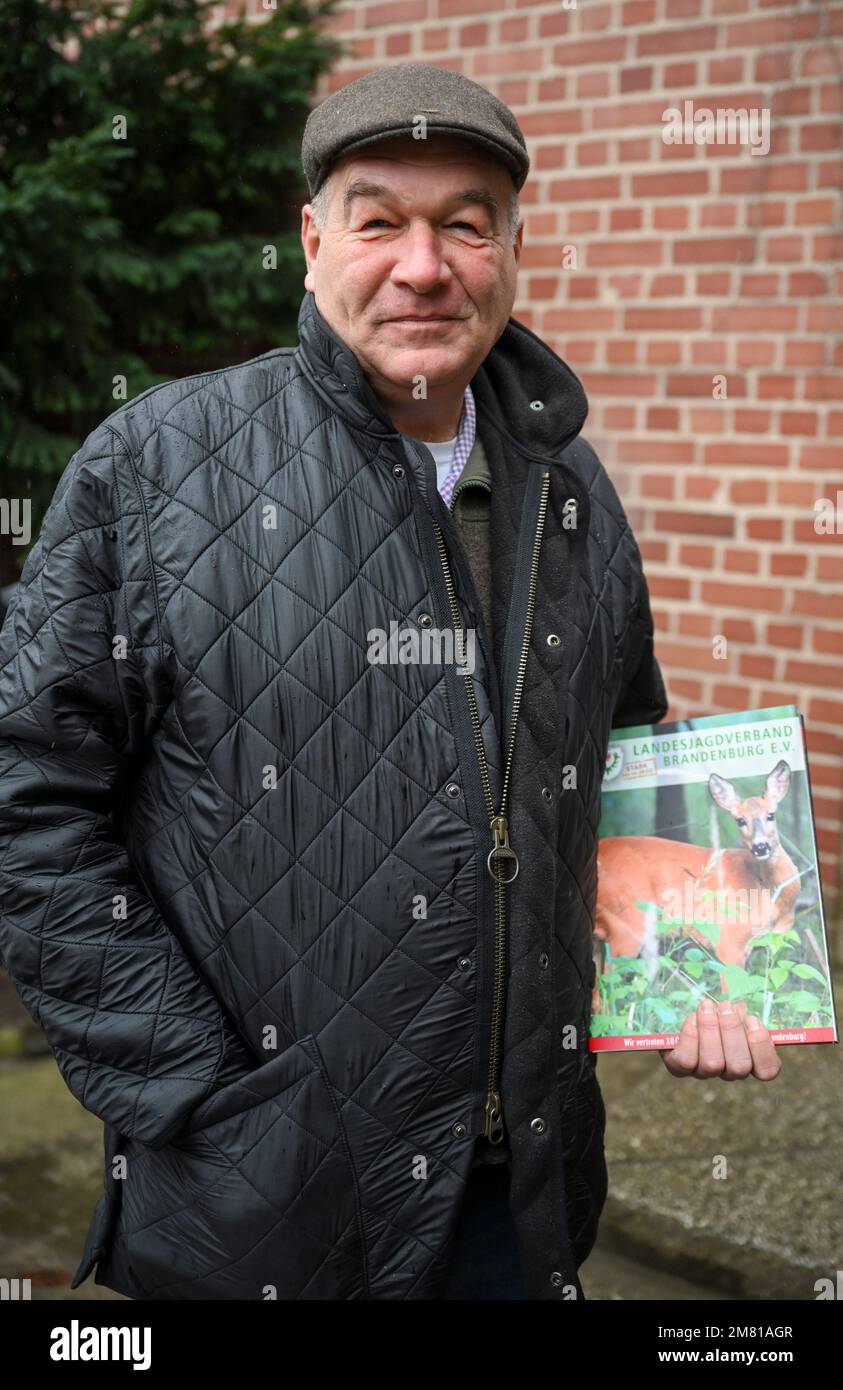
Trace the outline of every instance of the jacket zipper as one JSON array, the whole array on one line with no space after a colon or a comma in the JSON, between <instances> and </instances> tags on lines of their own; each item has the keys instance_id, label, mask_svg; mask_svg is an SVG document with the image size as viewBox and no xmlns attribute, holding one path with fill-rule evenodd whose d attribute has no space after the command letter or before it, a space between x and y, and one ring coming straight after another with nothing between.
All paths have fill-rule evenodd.
<instances>
[{"instance_id":1,"label":"jacket zipper","mask_svg":"<svg viewBox=\"0 0 843 1390\"><path fill-rule=\"evenodd\" d=\"M501 1143L506 1135L500 1090L500 1071L506 952L505 885L514 881L520 868L517 854L510 844L506 810L516 733L531 638L536 600L539 555L544 527L550 483L550 472L544 471L536 531L534 540L522 645L514 691L509 742L505 762L500 806L496 814L474 687L470 671L465 667L463 673L493 844L487 859L487 868L495 883L495 937L491 1043L485 1109L484 1137L493 1145ZM452 617L455 634L462 633L463 626L441 528L434 520L434 525ZM458 653L463 657L463 643L457 638Z\"/></svg>"}]
</instances>

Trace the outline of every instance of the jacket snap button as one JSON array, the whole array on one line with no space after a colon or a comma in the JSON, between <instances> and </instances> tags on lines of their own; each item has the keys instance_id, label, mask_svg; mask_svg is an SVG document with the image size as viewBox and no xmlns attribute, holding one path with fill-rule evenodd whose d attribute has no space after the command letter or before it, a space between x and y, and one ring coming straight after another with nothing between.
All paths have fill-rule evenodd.
<instances>
[{"instance_id":1,"label":"jacket snap button","mask_svg":"<svg viewBox=\"0 0 843 1390\"><path fill-rule=\"evenodd\" d=\"M547 644L554 647L560 645L561 638L557 634L553 633L549 633L547 637Z\"/></svg>"},{"instance_id":2,"label":"jacket snap button","mask_svg":"<svg viewBox=\"0 0 843 1390\"><path fill-rule=\"evenodd\" d=\"M552 800L552 790L547 786L542 788L542 795L545 800L548 801Z\"/></svg>"},{"instance_id":3,"label":"jacket snap button","mask_svg":"<svg viewBox=\"0 0 843 1390\"><path fill-rule=\"evenodd\" d=\"M405 474L405 468L400 463L393 466L392 473L398 479L404 478Z\"/></svg>"},{"instance_id":4,"label":"jacket snap button","mask_svg":"<svg viewBox=\"0 0 843 1390\"><path fill-rule=\"evenodd\" d=\"M542 970L547 969L549 964L549 957L546 952L542 952L539 956L539 965Z\"/></svg>"},{"instance_id":5,"label":"jacket snap button","mask_svg":"<svg viewBox=\"0 0 843 1390\"><path fill-rule=\"evenodd\" d=\"M433 617L427 613L422 613L418 619L419 626L423 628L430 628L433 624Z\"/></svg>"},{"instance_id":6,"label":"jacket snap button","mask_svg":"<svg viewBox=\"0 0 843 1390\"><path fill-rule=\"evenodd\" d=\"M558 1271L553 1271L550 1276L550 1282L555 1287L559 1287L564 1283L562 1273Z\"/></svg>"},{"instance_id":7,"label":"jacket snap button","mask_svg":"<svg viewBox=\"0 0 843 1390\"><path fill-rule=\"evenodd\" d=\"M460 796L461 790L458 784L454 783L449 783L446 789L447 795L452 798L456 798Z\"/></svg>"},{"instance_id":8,"label":"jacket snap button","mask_svg":"<svg viewBox=\"0 0 843 1390\"><path fill-rule=\"evenodd\" d=\"M467 1132L466 1126L461 1122L456 1122L452 1127L453 1134L458 1138L464 1138Z\"/></svg>"},{"instance_id":9,"label":"jacket snap button","mask_svg":"<svg viewBox=\"0 0 843 1390\"><path fill-rule=\"evenodd\" d=\"M536 411L541 411L544 407L544 403L538 399L534 401L530 402L530 408Z\"/></svg>"},{"instance_id":10,"label":"jacket snap button","mask_svg":"<svg viewBox=\"0 0 843 1390\"><path fill-rule=\"evenodd\" d=\"M458 965L460 969L464 971L469 969L472 963L470 957L464 956L458 958Z\"/></svg>"},{"instance_id":11,"label":"jacket snap button","mask_svg":"<svg viewBox=\"0 0 843 1390\"><path fill-rule=\"evenodd\" d=\"M540 1134L544 1132L546 1128L546 1122L540 1117L536 1117L531 1122L530 1126L532 1131L537 1134Z\"/></svg>"}]
</instances>

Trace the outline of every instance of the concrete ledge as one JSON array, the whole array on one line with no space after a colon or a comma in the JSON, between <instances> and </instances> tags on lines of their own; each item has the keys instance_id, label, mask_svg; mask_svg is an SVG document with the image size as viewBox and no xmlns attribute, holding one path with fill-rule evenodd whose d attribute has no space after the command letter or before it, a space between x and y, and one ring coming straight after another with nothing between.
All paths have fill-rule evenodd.
<instances>
[{"instance_id":1,"label":"concrete ledge","mask_svg":"<svg viewBox=\"0 0 843 1390\"><path fill-rule=\"evenodd\" d=\"M762 1083L753 1078L732 1082L672 1078L657 1055L635 1058L635 1073L625 1070L633 1058L604 1054L597 1068L607 1107L607 1158L611 1183L600 1231L600 1247L736 1298L815 1300L815 1281L843 1269L843 1060L840 1045L781 1046L782 1070L774 1082Z\"/></svg>"}]
</instances>

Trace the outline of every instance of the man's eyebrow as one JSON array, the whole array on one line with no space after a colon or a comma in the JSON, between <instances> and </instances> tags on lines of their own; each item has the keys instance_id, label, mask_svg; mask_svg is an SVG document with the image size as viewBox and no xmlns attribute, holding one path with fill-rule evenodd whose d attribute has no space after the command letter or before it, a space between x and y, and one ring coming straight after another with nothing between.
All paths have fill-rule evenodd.
<instances>
[{"instance_id":1,"label":"man's eyebrow","mask_svg":"<svg viewBox=\"0 0 843 1390\"><path fill-rule=\"evenodd\" d=\"M352 202L359 197L364 198L368 197L387 200L394 195L392 190L385 186L365 179L357 179L350 182L343 192L343 208L346 222ZM499 202L488 189L481 187L463 189L452 196L451 202L456 205L475 203L485 207L489 214L495 229L500 208Z\"/></svg>"}]
</instances>

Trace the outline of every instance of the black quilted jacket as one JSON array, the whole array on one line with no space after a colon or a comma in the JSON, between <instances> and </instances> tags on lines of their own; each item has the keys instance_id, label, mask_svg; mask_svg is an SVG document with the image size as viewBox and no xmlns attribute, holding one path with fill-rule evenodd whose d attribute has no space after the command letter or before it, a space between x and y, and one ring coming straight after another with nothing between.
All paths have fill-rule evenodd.
<instances>
[{"instance_id":1,"label":"black quilted jacket","mask_svg":"<svg viewBox=\"0 0 843 1390\"><path fill-rule=\"evenodd\" d=\"M610 726L659 720L667 710L639 553L613 485L580 432L588 406L576 376L546 345L513 318L471 383L492 472L493 630L485 629L462 543L436 490L433 457L394 431L349 349L328 327L308 291L300 307L300 343L233 367L156 387L115 412L85 440L64 471L0 633L0 848L3 961L76 1098L105 1122L105 1183L73 1287L88 1276L135 1299L427 1299L441 1297L455 1225L490 1087L497 1087L512 1158L511 1202L529 1299L584 1297L576 1269L591 1249L606 1191L604 1109L587 1040L593 970L591 944L601 780ZM454 664L371 661L371 631L447 629L454 615L446 574L464 626L479 630L472 681ZM518 707L506 798L518 878L499 889L486 862Z\"/></svg>"}]
</instances>

